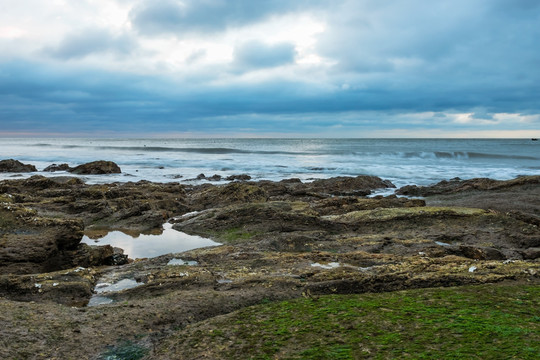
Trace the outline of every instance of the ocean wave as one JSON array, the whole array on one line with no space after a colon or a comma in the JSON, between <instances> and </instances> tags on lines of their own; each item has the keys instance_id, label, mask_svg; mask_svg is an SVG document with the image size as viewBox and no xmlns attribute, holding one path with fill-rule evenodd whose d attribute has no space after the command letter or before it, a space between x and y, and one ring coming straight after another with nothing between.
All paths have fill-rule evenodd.
<instances>
[{"instance_id":1,"label":"ocean wave","mask_svg":"<svg viewBox=\"0 0 540 360\"><path fill-rule=\"evenodd\" d=\"M145 146L95 146L73 145L65 145L61 148L71 149L80 148L90 148L96 150L130 151L149 152L172 152L189 153L212 154L261 154L272 155L276 154L293 155L313 155L313 153L284 151L278 150L247 150L234 148L218 147L208 147L204 148L192 147L179 148L175 147Z\"/></svg>"},{"instance_id":2,"label":"ocean wave","mask_svg":"<svg viewBox=\"0 0 540 360\"><path fill-rule=\"evenodd\" d=\"M49 147L53 146L52 144L44 143L36 143L38 144L34 144L30 146L39 147Z\"/></svg>"},{"instance_id":3,"label":"ocean wave","mask_svg":"<svg viewBox=\"0 0 540 360\"><path fill-rule=\"evenodd\" d=\"M392 153L392 155L402 158L436 159L455 159L459 160L466 159L485 159L528 160L538 160L538 157L518 155L491 154L487 153L469 152L460 152L462 151L448 152L437 151L435 152L404 152Z\"/></svg>"}]
</instances>

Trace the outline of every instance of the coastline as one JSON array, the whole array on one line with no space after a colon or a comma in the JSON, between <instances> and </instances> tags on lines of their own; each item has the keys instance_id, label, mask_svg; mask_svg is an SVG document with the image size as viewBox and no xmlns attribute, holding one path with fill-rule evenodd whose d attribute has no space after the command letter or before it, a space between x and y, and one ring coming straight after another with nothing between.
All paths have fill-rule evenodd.
<instances>
[{"instance_id":1,"label":"coastline","mask_svg":"<svg viewBox=\"0 0 540 360\"><path fill-rule=\"evenodd\" d=\"M540 273L540 176L522 177L507 181L483 179L445 181L430 187L403 187L396 192L407 196L370 196L376 189L393 188L390 182L373 176L341 177L303 182L298 179L275 181L234 180L224 184L153 183L148 181L102 184L86 184L77 177L62 176L54 177L33 176L26 179L0 181L0 207L4 245L2 251L1 304L8 308L16 305L23 311L59 311L60 307L78 306L67 315L74 322L85 325L73 329L70 322L58 329L72 333L55 344L56 350L36 345L34 350L50 356L92 358L107 351L107 344L117 344L142 332L148 349L157 347L174 329L263 302L330 295L387 292L407 289L505 283L538 285ZM92 247L79 244L84 232L89 230L143 232L158 228L170 220L175 229L213 239L224 245L127 262L125 255L111 247ZM139 286L110 294L111 304L84 308L103 275L111 282L132 278ZM27 340L14 338L20 326L28 326L42 320L31 317L19 325L6 314L11 330L2 334L15 343L2 352L11 358ZM190 264L168 265L172 259L182 259ZM84 339L85 345L78 349L72 347L73 342ZM93 332L105 334L106 342Z\"/></svg>"}]
</instances>

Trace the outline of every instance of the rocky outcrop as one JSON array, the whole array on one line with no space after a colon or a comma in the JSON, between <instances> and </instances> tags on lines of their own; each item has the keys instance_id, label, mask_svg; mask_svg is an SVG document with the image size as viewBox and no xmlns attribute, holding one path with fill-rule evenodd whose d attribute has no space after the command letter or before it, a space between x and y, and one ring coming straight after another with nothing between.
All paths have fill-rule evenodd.
<instances>
[{"instance_id":1,"label":"rocky outcrop","mask_svg":"<svg viewBox=\"0 0 540 360\"><path fill-rule=\"evenodd\" d=\"M197 187L196 191L192 191L190 198L191 207L195 210L199 210L206 209L218 206L223 206L240 203L253 203L264 202L268 200L268 195L264 189L254 184L242 183L233 182L223 186L205 186Z\"/></svg>"},{"instance_id":2,"label":"rocky outcrop","mask_svg":"<svg viewBox=\"0 0 540 360\"><path fill-rule=\"evenodd\" d=\"M10 326L1 326L2 338L11 345L10 352L0 353L4 358L31 357L37 353L49 358L100 358L109 344L120 344L127 339L140 339L151 349L175 329L257 303L308 296L357 293L510 281L540 284L540 228L533 221L538 186L531 180L517 180L512 186L486 190L473 189L419 199L400 198L393 196L368 198L360 195L377 188L392 186L379 178L367 177L330 179L304 183L297 179L280 181L236 182L219 186L208 184L194 186L140 182L136 183L88 185L78 178L34 176L28 179L0 181L0 265L0 319ZM136 232L157 226L173 216L176 229L213 238L224 245L136 261L120 266L126 259L121 252L109 246L97 247L77 243L84 225L86 231L126 228ZM86 304L103 272L107 279L137 281L137 287L106 295L113 303L103 307L70 308ZM509 207L528 208L530 213L493 210L494 198ZM483 201L476 206L455 206L472 195ZM433 205L436 200L446 204ZM184 260L171 263L172 258Z\"/></svg>"},{"instance_id":3,"label":"rocky outcrop","mask_svg":"<svg viewBox=\"0 0 540 360\"><path fill-rule=\"evenodd\" d=\"M374 254L392 254L402 256L410 256L421 253L433 257L456 255L471 259L488 260L523 259L523 250L540 246L540 230L534 225L524 223L509 216L480 209L465 208L425 207L418 201L380 198L382 199L364 199L341 209L339 213L334 203L324 199L316 203L279 201L239 204L209 210L187 217L179 218L173 228L186 232L215 238L219 241L234 244L249 244L260 250L297 251L319 250L341 252L359 250ZM385 204L394 207L380 207ZM363 210L346 211L355 208Z\"/></svg>"},{"instance_id":4,"label":"rocky outcrop","mask_svg":"<svg viewBox=\"0 0 540 360\"><path fill-rule=\"evenodd\" d=\"M57 165L58 164L52 164L43 169L44 172L48 172L65 171L70 171L71 169L71 167L67 164L65 163Z\"/></svg>"},{"instance_id":5,"label":"rocky outcrop","mask_svg":"<svg viewBox=\"0 0 540 360\"><path fill-rule=\"evenodd\" d=\"M300 200L309 201L323 198L351 196L356 197L370 195L373 190L391 188L395 187L390 181L384 180L374 176L359 176L355 177L339 177L327 179L321 179L303 183L299 178L286 179L278 182L268 181L260 181L255 184L265 190L271 200Z\"/></svg>"},{"instance_id":6,"label":"rocky outcrop","mask_svg":"<svg viewBox=\"0 0 540 360\"><path fill-rule=\"evenodd\" d=\"M110 246L100 247L89 247L84 244L79 244L83 235L83 225L81 221L42 217L36 211L14 203L9 198L0 204L0 274L24 274L50 272L78 266L99 266L113 263L115 252Z\"/></svg>"},{"instance_id":7,"label":"rocky outcrop","mask_svg":"<svg viewBox=\"0 0 540 360\"><path fill-rule=\"evenodd\" d=\"M17 275L18 276L0 274L0 298L26 302L30 301L34 301L47 303L51 302L71 306L84 306L92 294L92 290L95 284L96 278L96 270L79 267L70 269L39 274Z\"/></svg>"},{"instance_id":8,"label":"rocky outcrop","mask_svg":"<svg viewBox=\"0 0 540 360\"><path fill-rule=\"evenodd\" d=\"M3 172L26 173L24 172L36 172L37 170L35 166L28 164L24 164L20 161L11 159L6 159L8 160L1 160L0 163L0 173Z\"/></svg>"},{"instance_id":9,"label":"rocky outcrop","mask_svg":"<svg viewBox=\"0 0 540 360\"><path fill-rule=\"evenodd\" d=\"M311 192L328 193L334 195L348 195L363 196L371 194L371 191L375 189L390 188L396 188L389 180L383 180L378 177L363 175L362 176L352 177L338 177L327 179L316 180L303 186L305 190Z\"/></svg>"},{"instance_id":10,"label":"rocky outcrop","mask_svg":"<svg viewBox=\"0 0 540 360\"><path fill-rule=\"evenodd\" d=\"M246 181L251 180L251 176L250 176L246 174L240 174L236 175L232 175L227 177L226 180L231 181Z\"/></svg>"},{"instance_id":11,"label":"rocky outcrop","mask_svg":"<svg viewBox=\"0 0 540 360\"><path fill-rule=\"evenodd\" d=\"M115 163L111 161L107 161L99 160L101 161L96 161L80 165L69 170L71 173L83 175L108 174L121 173L120 167Z\"/></svg>"},{"instance_id":12,"label":"rocky outcrop","mask_svg":"<svg viewBox=\"0 0 540 360\"><path fill-rule=\"evenodd\" d=\"M506 214L516 219L532 225L540 226L540 176L523 176L512 180L502 181L487 179L479 179L463 180L455 179L447 181L443 181L431 186L422 187L414 186L406 186L398 190L397 193L410 196L423 196L428 205L441 206L475 207Z\"/></svg>"},{"instance_id":13,"label":"rocky outcrop","mask_svg":"<svg viewBox=\"0 0 540 360\"><path fill-rule=\"evenodd\" d=\"M29 206L46 215L60 216L64 218L81 220L86 228L127 229L138 231L143 231L160 227L167 218L190 210L186 205L185 187L177 183L157 184L147 182L95 185L87 185L81 179L73 177L55 177L33 176L23 180L9 180L0 182L0 195L10 196L13 202Z\"/></svg>"},{"instance_id":14,"label":"rocky outcrop","mask_svg":"<svg viewBox=\"0 0 540 360\"><path fill-rule=\"evenodd\" d=\"M475 178L468 180L463 180L456 178L449 180L444 180L436 184L428 186L421 186L411 185L405 186L397 190L396 193L400 195L417 196L423 196L423 197L464 192L475 190L484 191L491 191L507 189L526 186L539 187L540 185L540 176L525 176L506 181L495 180L487 178Z\"/></svg>"},{"instance_id":15,"label":"rocky outcrop","mask_svg":"<svg viewBox=\"0 0 540 360\"><path fill-rule=\"evenodd\" d=\"M0 216L1 220L0 229L2 245L0 249L0 272L19 273L51 271L61 269L65 261L66 251L75 250L82 237L83 224L77 221L47 218L40 217L37 212L22 206L5 201L0 207Z\"/></svg>"}]
</instances>

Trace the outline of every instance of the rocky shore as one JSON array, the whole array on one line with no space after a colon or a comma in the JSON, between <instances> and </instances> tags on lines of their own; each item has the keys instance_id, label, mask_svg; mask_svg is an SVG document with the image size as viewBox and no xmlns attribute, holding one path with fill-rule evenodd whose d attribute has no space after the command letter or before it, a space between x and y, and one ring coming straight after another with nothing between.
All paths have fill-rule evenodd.
<instances>
[{"instance_id":1,"label":"rocky shore","mask_svg":"<svg viewBox=\"0 0 540 360\"><path fill-rule=\"evenodd\" d=\"M341 177L304 183L297 179L251 182L248 175L240 175L223 184L152 183L147 181L90 185L73 176L47 177L36 175L26 179L4 180L0 184L0 358L99 359L112 348L127 341L135 343L151 358L162 352L160 345L185 326L262 302L324 295L395 291L404 289L494 283L505 281L538 284L540 275L540 176L521 177L510 181L498 181L489 179L449 180L427 187L407 186L396 190L397 196L370 196L374 190L394 188L390 182L373 176ZM174 223L173 229L210 238L224 245L129 262L121 250L109 246L91 246L79 243L84 233L118 230L133 234L159 229L167 221ZM130 279L137 282L137 286L110 294L111 304L87 307L101 277L106 277L110 283ZM121 171L108 162L103 165L110 171ZM78 167L80 171L97 174L96 170ZM25 164L5 163L21 170ZM169 263L173 258L185 262ZM171 358L183 358L180 352Z\"/></svg>"}]
</instances>

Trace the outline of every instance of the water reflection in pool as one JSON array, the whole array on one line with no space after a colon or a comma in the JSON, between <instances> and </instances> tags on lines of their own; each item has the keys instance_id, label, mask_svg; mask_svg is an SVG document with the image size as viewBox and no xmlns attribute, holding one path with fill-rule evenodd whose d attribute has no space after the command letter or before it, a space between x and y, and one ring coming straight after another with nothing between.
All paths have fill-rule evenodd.
<instances>
[{"instance_id":1,"label":"water reflection in pool","mask_svg":"<svg viewBox=\"0 0 540 360\"><path fill-rule=\"evenodd\" d=\"M198 236L189 235L173 229L170 223L163 224L163 230L162 234L156 235L149 235L141 234L137 236L131 236L120 231L113 231L98 239L92 239L85 235L81 242L90 245L109 245L123 249L125 254L134 259L139 258L147 258L154 257L170 253L177 253L202 247L222 245L209 239Z\"/></svg>"}]
</instances>

